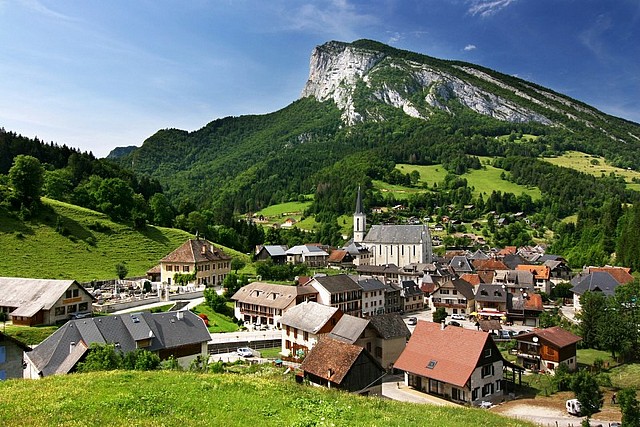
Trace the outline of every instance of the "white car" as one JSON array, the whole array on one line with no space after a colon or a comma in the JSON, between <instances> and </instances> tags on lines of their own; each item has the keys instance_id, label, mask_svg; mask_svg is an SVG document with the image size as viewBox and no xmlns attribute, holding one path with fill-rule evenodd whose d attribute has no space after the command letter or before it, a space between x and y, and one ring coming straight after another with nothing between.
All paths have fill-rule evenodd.
<instances>
[{"instance_id":1,"label":"white car","mask_svg":"<svg viewBox=\"0 0 640 427\"><path fill-rule=\"evenodd\" d=\"M452 314L451 317L452 320L466 320L466 316L463 314Z\"/></svg>"},{"instance_id":2,"label":"white car","mask_svg":"<svg viewBox=\"0 0 640 427\"><path fill-rule=\"evenodd\" d=\"M253 351L249 348L247 347L237 348L236 353L237 355L243 357L252 357L253 355Z\"/></svg>"}]
</instances>

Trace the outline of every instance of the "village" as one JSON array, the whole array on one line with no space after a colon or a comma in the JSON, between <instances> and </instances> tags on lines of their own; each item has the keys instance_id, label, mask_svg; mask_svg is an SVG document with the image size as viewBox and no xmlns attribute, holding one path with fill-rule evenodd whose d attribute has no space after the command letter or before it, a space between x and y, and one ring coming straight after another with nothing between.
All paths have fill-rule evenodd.
<instances>
[{"instance_id":1,"label":"village","mask_svg":"<svg viewBox=\"0 0 640 427\"><path fill-rule=\"evenodd\" d=\"M299 381L363 395L388 396L401 389L424 395L427 403L489 407L520 398L523 377L532 373L552 375L560 366L572 373L580 366L577 350L582 337L558 326L542 327L544 314L553 311L566 322L576 324L581 310L580 297L589 291L614 296L616 289L634 281L628 268L608 266L587 267L574 274L562 257L545 253L545 247L508 247L486 251L446 251L443 256L434 255L430 227L422 224L372 226L368 229L359 192L353 217L353 236L343 248L332 249L311 243L294 247L267 245L256 248L254 259L275 265L300 264L326 272L297 278L294 284L269 283L258 278L237 290L230 298L234 305L233 315L244 332L211 335L205 324L207 319L190 311L190 301L202 301L207 288L222 294L224 280L231 272L231 258L213 243L195 236L166 256L144 278L100 284L81 284L73 280L51 280L20 278L0 278L0 310L13 325L30 326L64 324L35 348L2 333L1 379L18 378L33 379L74 372L95 345L113 344L122 353L143 349L156 353L162 359L175 358L185 369L195 360L222 360L223 354L238 359L276 363L293 371ZM176 304L167 312L153 313L141 309L167 302ZM259 348L279 347L276 360L260 357ZM571 292L553 300L549 299L558 284ZM385 393L392 379L396 390ZM575 408L568 416L581 414Z\"/></svg>"}]
</instances>

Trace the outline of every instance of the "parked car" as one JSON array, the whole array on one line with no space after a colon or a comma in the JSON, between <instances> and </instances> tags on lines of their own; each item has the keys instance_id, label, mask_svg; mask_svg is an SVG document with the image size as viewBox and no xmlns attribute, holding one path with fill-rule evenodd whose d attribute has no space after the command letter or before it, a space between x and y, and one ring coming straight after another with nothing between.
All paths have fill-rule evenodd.
<instances>
[{"instance_id":1,"label":"parked car","mask_svg":"<svg viewBox=\"0 0 640 427\"><path fill-rule=\"evenodd\" d=\"M92 317L92 312L76 312L71 314L70 313L69 317L71 320L76 319L80 319L85 318Z\"/></svg>"},{"instance_id":2,"label":"parked car","mask_svg":"<svg viewBox=\"0 0 640 427\"><path fill-rule=\"evenodd\" d=\"M241 347L236 350L236 354L239 356L244 357L251 357L253 356L253 352L250 348L246 347Z\"/></svg>"},{"instance_id":3,"label":"parked car","mask_svg":"<svg viewBox=\"0 0 640 427\"><path fill-rule=\"evenodd\" d=\"M498 337L499 339L508 340L512 338L510 331L506 330L499 330L498 333Z\"/></svg>"},{"instance_id":4,"label":"parked car","mask_svg":"<svg viewBox=\"0 0 640 427\"><path fill-rule=\"evenodd\" d=\"M581 416L581 405L578 399L570 399L566 401L566 408L567 412L571 415L577 416Z\"/></svg>"},{"instance_id":5,"label":"parked car","mask_svg":"<svg viewBox=\"0 0 640 427\"><path fill-rule=\"evenodd\" d=\"M455 321L451 320L453 321L449 321L448 324L449 325L451 326L462 327L462 326L459 322Z\"/></svg>"},{"instance_id":6,"label":"parked car","mask_svg":"<svg viewBox=\"0 0 640 427\"><path fill-rule=\"evenodd\" d=\"M463 314L452 314L451 317L451 319L456 320L466 320L466 316Z\"/></svg>"},{"instance_id":7,"label":"parked car","mask_svg":"<svg viewBox=\"0 0 640 427\"><path fill-rule=\"evenodd\" d=\"M416 325L417 323L417 318L415 317L410 317L409 319L408 317L407 324L410 325Z\"/></svg>"}]
</instances>

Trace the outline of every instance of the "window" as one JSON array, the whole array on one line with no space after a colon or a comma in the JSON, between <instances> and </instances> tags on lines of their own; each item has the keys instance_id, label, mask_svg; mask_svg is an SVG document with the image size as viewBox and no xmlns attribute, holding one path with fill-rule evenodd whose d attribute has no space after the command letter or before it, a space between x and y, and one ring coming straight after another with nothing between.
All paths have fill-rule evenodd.
<instances>
[{"instance_id":1,"label":"window","mask_svg":"<svg viewBox=\"0 0 640 427\"><path fill-rule=\"evenodd\" d=\"M77 306L76 304L72 304L67 306L67 314L73 313L77 311Z\"/></svg>"},{"instance_id":2,"label":"window","mask_svg":"<svg viewBox=\"0 0 640 427\"><path fill-rule=\"evenodd\" d=\"M484 378L488 376L490 376L494 374L494 369L493 364L488 364L490 365L486 365L482 366L481 371L481 377Z\"/></svg>"},{"instance_id":3,"label":"window","mask_svg":"<svg viewBox=\"0 0 640 427\"><path fill-rule=\"evenodd\" d=\"M501 382L501 380L497 380L495 383L495 391L501 391L502 380Z\"/></svg>"},{"instance_id":4,"label":"window","mask_svg":"<svg viewBox=\"0 0 640 427\"><path fill-rule=\"evenodd\" d=\"M172 265L167 265L166 267L166 271L171 271L173 270Z\"/></svg>"},{"instance_id":5,"label":"window","mask_svg":"<svg viewBox=\"0 0 640 427\"><path fill-rule=\"evenodd\" d=\"M486 348L485 350L484 348L484 353L483 353L485 358L491 357L491 348Z\"/></svg>"},{"instance_id":6,"label":"window","mask_svg":"<svg viewBox=\"0 0 640 427\"><path fill-rule=\"evenodd\" d=\"M293 330L294 335L294 339L297 339L298 331L297 333L297 328L294 328L294 332Z\"/></svg>"},{"instance_id":7,"label":"window","mask_svg":"<svg viewBox=\"0 0 640 427\"><path fill-rule=\"evenodd\" d=\"M67 299L72 297L72 291L73 290L69 289L67 290L66 290L65 294L65 298L67 298Z\"/></svg>"},{"instance_id":8,"label":"window","mask_svg":"<svg viewBox=\"0 0 640 427\"><path fill-rule=\"evenodd\" d=\"M74 298L79 296L79 289L73 289L73 296Z\"/></svg>"},{"instance_id":9,"label":"window","mask_svg":"<svg viewBox=\"0 0 640 427\"><path fill-rule=\"evenodd\" d=\"M303 334L303 338L306 342L307 341L309 340L309 336L308 332L304 331Z\"/></svg>"},{"instance_id":10,"label":"window","mask_svg":"<svg viewBox=\"0 0 640 427\"><path fill-rule=\"evenodd\" d=\"M477 400L479 392L479 387L477 387L472 390L472 400Z\"/></svg>"},{"instance_id":11,"label":"window","mask_svg":"<svg viewBox=\"0 0 640 427\"><path fill-rule=\"evenodd\" d=\"M370 352L371 352L372 347L371 342L367 342L366 347L367 351Z\"/></svg>"},{"instance_id":12,"label":"window","mask_svg":"<svg viewBox=\"0 0 640 427\"><path fill-rule=\"evenodd\" d=\"M456 388L452 388L452 398L453 400L464 401L465 399L465 395L464 391Z\"/></svg>"},{"instance_id":13,"label":"window","mask_svg":"<svg viewBox=\"0 0 640 427\"><path fill-rule=\"evenodd\" d=\"M489 384L485 384L482 388L482 395L483 397L494 393L493 392L494 387L493 383L487 383Z\"/></svg>"},{"instance_id":14,"label":"window","mask_svg":"<svg viewBox=\"0 0 640 427\"><path fill-rule=\"evenodd\" d=\"M188 272L190 271L189 266L185 265L184 267L183 265L183 272Z\"/></svg>"},{"instance_id":15,"label":"window","mask_svg":"<svg viewBox=\"0 0 640 427\"><path fill-rule=\"evenodd\" d=\"M449 295L447 294L449 294L449 290L447 289L440 289L440 293L443 294Z\"/></svg>"},{"instance_id":16,"label":"window","mask_svg":"<svg viewBox=\"0 0 640 427\"><path fill-rule=\"evenodd\" d=\"M55 307L54 315L57 316L61 316L65 315L65 307L63 306L59 306L61 307Z\"/></svg>"},{"instance_id":17,"label":"window","mask_svg":"<svg viewBox=\"0 0 640 427\"><path fill-rule=\"evenodd\" d=\"M375 350L375 356L379 358L382 358L382 348L380 347L376 347Z\"/></svg>"},{"instance_id":18,"label":"window","mask_svg":"<svg viewBox=\"0 0 640 427\"><path fill-rule=\"evenodd\" d=\"M83 302L78 305L78 310L81 311L87 311L88 309L88 304L87 302Z\"/></svg>"}]
</instances>

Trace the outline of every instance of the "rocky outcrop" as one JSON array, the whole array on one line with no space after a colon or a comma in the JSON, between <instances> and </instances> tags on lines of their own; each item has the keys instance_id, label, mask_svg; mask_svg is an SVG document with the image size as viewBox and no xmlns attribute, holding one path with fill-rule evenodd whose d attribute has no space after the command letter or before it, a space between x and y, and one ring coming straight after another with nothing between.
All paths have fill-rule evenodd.
<instances>
[{"instance_id":1,"label":"rocky outcrop","mask_svg":"<svg viewBox=\"0 0 640 427\"><path fill-rule=\"evenodd\" d=\"M384 120L382 116L371 111L359 111L354 100L356 96L396 107L409 116L426 119L436 110L451 112L452 102L456 102L477 112L500 120L512 122L527 122L532 121L550 125L552 121L540 114L470 83L459 77L428 65L390 56L382 52L356 47L349 44L338 42L330 42L315 48L311 56L309 78L302 93L302 97L312 96L320 101L333 100L341 110L343 120L349 125L363 120L367 117L377 120ZM469 67L459 67L463 72L488 81L494 78ZM516 93L529 101L540 102L523 93ZM490 81L500 87L507 86L498 81Z\"/></svg>"}]
</instances>

